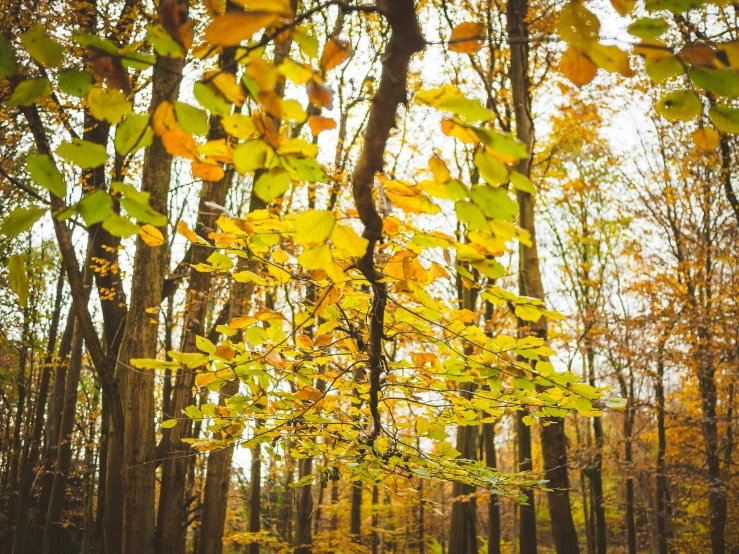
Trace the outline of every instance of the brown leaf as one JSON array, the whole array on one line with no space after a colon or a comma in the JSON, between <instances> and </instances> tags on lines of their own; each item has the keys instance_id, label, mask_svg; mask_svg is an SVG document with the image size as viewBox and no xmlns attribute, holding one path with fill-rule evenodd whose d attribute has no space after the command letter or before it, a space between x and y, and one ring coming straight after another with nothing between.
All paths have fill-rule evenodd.
<instances>
[{"instance_id":1,"label":"brown leaf","mask_svg":"<svg viewBox=\"0 0 739 554\"><path fill-rule=\"evenodd\" d=\"M89 47L88 50L90 54L91 68L95 76L101 81L107 79L109 85L126 93L130 92L130 85L127 73L121 62L120 58L100 49L93 47Z\"/></svg>"},{"instance_id":2,"label":"brown leaf","mask_svg":"<svg viewBox=\"0 0 739 554\"><path fill-rule=\"evenodd\" d=\"M310 102L320 108L326 108L331 111L333 102L333 93L328 86L315 80L311 80L307 85L307 90Z\"/></svg>"}]
</instances>

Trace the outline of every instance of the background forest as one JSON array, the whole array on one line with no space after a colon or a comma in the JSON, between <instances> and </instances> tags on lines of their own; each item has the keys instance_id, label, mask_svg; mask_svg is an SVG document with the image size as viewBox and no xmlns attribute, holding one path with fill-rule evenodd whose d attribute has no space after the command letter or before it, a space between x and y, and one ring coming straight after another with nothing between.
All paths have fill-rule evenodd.
<instances>
[{"instance_id":1,"label":"background forest","mask_svg":"<svg viewBox=\"0 0 739 554\"><path fill-rule=\"evenodd\" d=\"M739 201L734 190L739 152L739 5L726 0L158 0L3 0L0 33L0 550L3 554L518 553L739 553L739 485L734 457L739 346Z\"/></svg>"}]
</instances>

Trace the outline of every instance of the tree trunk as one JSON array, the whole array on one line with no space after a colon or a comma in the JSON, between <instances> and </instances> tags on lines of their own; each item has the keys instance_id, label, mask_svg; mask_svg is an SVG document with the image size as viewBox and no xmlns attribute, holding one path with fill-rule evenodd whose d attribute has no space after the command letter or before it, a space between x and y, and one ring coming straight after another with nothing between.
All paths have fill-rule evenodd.
<instances>
[{"instance_id":1,"label":"tree trunk","mask_svg":"<svg viewBox=\"0 0 739 554\"><path fill-rule=\"evenodd\" d=\"M72 445L71 441L76 417L77 394L82 365L83 343L81 332L75 324L72 348L65 390L65 395L56 466L44 531L43 544L43 554L51 554L57 551L63 528L62 515L68 477L72 456Z\"/></svg>"},{"instance_id":2,"label":"tree trunk","mask_svg":"<svg viewBox=\"0 0 739 554\"><path fill-rule=\"evenodd\" d=\"M458 496L473 494L475 490L473 486L455 481L452 486L452 504L449 539L449 554L477 554L478 548L476 526L477 513L476 508L476 502L474 498L463 501L453 501ZM461 453L460 459L475 460L477 456L477 440L478 430L477 426L470 425L457 427L456 449ZM466 398L471 398L473 385L464 384L462 395Z\"/></svg>"},{"instance_id":3,"label":"tree trunk","mask_svg":"<svg viewBox=\"0 0 739 554\"><path fill-rule=\"evenodd\" d=\"M295 554L310 554L312 551L312 533L311 518L313 510L312 490L312 486L308 485L299 489L295 535ZM299 479L311 475L313 458L309 458L301 459L299 463Z\"/></svg>"},{"instance_id":4,"label":"tree trunk","mask_svg":"<svg viewBox=\"0 0 739 554\"><path fill-rule=\"evenodd\" d=\"M592 490L592 506L594 514L596 537L595 541L597 554L605 554L607 546L606 537L606 524L603 492L602 465L604 441L602 417L594 417L592 421L596 449L592 464L589 470ZM595 370L595 352L590 343L590 337L586 335L586 355L588 367L589 381L591 386L596 387Z\"/></svg>"},{"instance_id":5,"label":"tree trunk","mask_svg":"<svg viewBox=\"0 0 739 554\"><path fill-rule=\"evenodd\" d=\"M501 554L501 525L500 504L498 495L491 493L489 497L488 512L488 554ZM495 423L483 423L482 428L483 435L486 466L490 468L497 468L497 460L495 442Z\"/></svg>"},{"instance_id":6,"label":"tree trunk","mask_svg":"<svg viewBox=\"0 0 739 554\"><path fill-rule=\"evenodd\" d=\"M560 418L549 418L548 425L542 426L540 433L545 474L551 488L547 495L555 547L557 554L579 554L579 547L570 506L566 438L564 432L564 420ZM528 12L528 0L507 0L507 25L511 55L511 88L513 97L517 137L529 147L529 157L519 162L518 171L530 177L531 157L534 141L533 123L530 111L530 86L528 72L528 54L529 34L526 19ZM520 291L522 295L544 299L544 293L538 257L533 199L529 193L517 190L517 197L520 208L519 226L530 233L531 247L521 245L519 250L520 276ZM542 318L531 326L531 332L546 340L547 336L546 318Z\"/></svg>"},{"instance_id":7,"label":"tree trunk","mask_svg":"<svg viewBox=\"0 0 739 554\"><path fill-rule=\"evenodd\" d=\"M186 545L184 528L187 520L185 496L190 447L181 440L192 436L192 420L185 418L177 423L172 429L163 430L161 453L165 459L162 464L162 481L157 519L156 542L157 552L161 554L184 554ZM205 335L205 326L212 287L211 273L197 271L191 267L185 303L185 321L182 336L181 353L197 352L196 337ZM210 207L214 204L224 205L233 177L233 171L228 170L219 182L204 182L201 190L195 232L202 237L216 230L216 221L220 214ZM191 370L184 369L181 374L175 374L170 408L166 415L176 418L194 401L192 392L195 375ZM191 247L191 266L201 263L212 253L211 249L194 243ZM226 137L218 118L213 117L209 140L218 140ZM221 55L220 62L222 67L232 62L235 49L227 47Z\"/></svg>"},{"instance_id":8,"label":"tree trunk","mask_svg":"<svg viewBox=\"0 0 739 554\"><path fill-rule=\"evenodd\" d=\"M666 419L664 385L664 350L662 346L658 350L657 371L657 378L655 382L655 398L657 410L657 420L658 442L656 477L656 529L658 550L658 554L668 554L669 519L668 515L669 509L668 484L666 470Z\"/></svg>"},{"instance_id":9,"label":"tree trunk","mask_svg":"<svg viewBox=\"0 0 739 554\"><path fill-rule=\"evenodd\" d=\"M168 256L166 247L149 247L138 237L133 271L131 303L122 341L116 373L123 393L125 420L123 463L124 467L122 484L123 500L122 553L129 554L152 551L154 547L155 466L154 461L155 414L154 405L154 375L150 372L130 371L130 360L134 358L155 358L157 354L158 336L158 314L149 314L150 309L160 306ZM150 205L160 213L166 215L171 177L172 156L167 153L159 137L155 137L153 143L146 151L142 177L142 191L150 193ZM154 69L152 88L151 111L164 101L173 101L177 99L184 60L160 57ZM120 453L111 453L109 459L119 457ZM166 238L166 226L159 229Z\"/></svg>"},{"instance_id":10,"label":"tree trunk","mask_svg":"<svg viewBox=\"0 0 739 554\"><path fill-rule=\"evenodd\" d=\"M350 520L350 534L353 541L357 542L361 542L361 516L362 494L363 491L361 482L353 482L351 485L351 497Z\"/></svg>"},{"instance_id":11,"label":"tree trunk","mask_svg":"<svg viewBox=\"0 0 739 554\"><path fill-rule=\"evenodd\" d=\"M28 459L23 469L19 496L17 516L13 548L13 554L23 554L28 537L26 531L29 506L33 484L37 476L35 469L40 455L42 434L44 428L45 414L50 382L55 363L58 359L55 353L61 312L64 289L64 272L63 267L58 278L53 314L49 330L47 347L43 363L42 375L37 394L36 411L31 439L31 446Z\"/></svg>"},{"instance_id":12,"label":"tree trunk","mask_svg":"<svg viewBox=\"0 0 739 554\"><path fill-rule=\"evenodd\" d=\"M522 492L527 498L526 505L519 505L519 512L520 520L518 541L520 554L537 554L537 533L536 512L534 492L532 488L523 488ZM516 432L518 440L518 472L529 472L533 470L531 431L530 427L523 422L523 418L528 415L528 411L520 410L516 412Z\"/></svg>"},{"instance_id":13,"label":"tree trunk","mask_svg":"<svg viewBox=\"0 0 739 554\"><path fill-rule=\"evenodd\" d=\"M261 530L261 450L258 444L251 449L250 485L249 518L249 532L256 533ZM253 542L248 545L247 554L260 554L260 547L258 543Z\"/></svg>"}]
</instances>

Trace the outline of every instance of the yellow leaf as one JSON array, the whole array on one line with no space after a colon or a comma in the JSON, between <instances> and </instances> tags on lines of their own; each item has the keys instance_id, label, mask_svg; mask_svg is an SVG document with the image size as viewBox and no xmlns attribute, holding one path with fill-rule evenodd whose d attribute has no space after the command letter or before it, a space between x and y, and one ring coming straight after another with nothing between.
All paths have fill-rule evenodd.
<instances>
[{"instance_id":1,"label":"yellow leaf","mask_svg":"<svg viewBox=\"0 0 739 554\"><path fill-rule=\"evenodd\" d=\"M353 54L353 51L349 42L345 40L337 38L331 38L326 44L322 53L320 63L320 67L326 72L340 65L350 58Z\"/></svg>"},{"instance_id":2,"label":"yellow leaf","mask_svg":"<svg viewBox=\"0 0 739 554\"><path fill-rule=\"evenodd\" d=\"M203 156L205 156L212 160L224 163L231 163L233 158L233 150L229 144L227 143L225 139L219 139L217 140L209 140L206 144L198 146L198 152Z\"/></svg>"},{"instance_id":3,"label":"yellow leaf","mask_svg":"<svg viewBox=\"0 0 739 554\"><path fill-rule=\"evenodd\" d=\"M177 423L177 419L170 419L162 422L161 427L164 429L168 429L174 427Z\"/></svg>"},{"instance_id":4,"label":"yellow leaf","mask_svg":"<svg viewBox=\"0 0 739 554\"><path fill-rule=\"evenodd\" d=\"M443 119L441 123L442 132L446 135L458 139L466 144L478 144L480 141L479 137L475 134L473 130L448 119Z\"/></svg>"},{"instance_id":5,"label":"yellow leaf","mask_svg":"<svg viewBox=\"0 0 739 554\"><path fill-rule=\"evenodd\" d=\"M207 78L211 78L212 85L222 94L224 98L238 106L242 105L246 97L244 90L235 75L224 72L220 72L213 75L207 76Z\"/></svg>"},{"instance_id":6,"label":"yellow leaf","mask_svg":"<svg viewBox=\"0 0 739 554\"><path fill-rule=\"evenodd\" d=\"M597 66L613 73L618 73L626 77L633 75L630 65L628 52L622 50L616 46L612 45L603 45L599 43L592 43L585 52L590 60Z\"/></svg>"},{"instance_id":7,"label":"yellow leaf","mask_svg":"<svg viewBox=\"0 0 739 554\"><path fill-rule=\"evenodd\" d=\"M217 377L215 372L208 371L206 372L198 373L195 377L195 385L198 387L206 387L216 381Z\"/></svg>"},{"instance_id":8,"label":"yellow leaf","mask_svg":"<svg viewBox=\"0 0 739 554\"><path fill-rule=\"evenodd\" d=\"M257 129L251 118L240 113L235 113L224 117L220 120L224 129L230 136L241 139L247 139L251 138L257 134Z\"/></svg>"},{"instance_id":9,"label":"yellow leaf","mask_svg":"<svg viewBox=\"0 0 739 554\"><path fill-rule=\"evenodd\" d=\"M221 180L224 176L224 171L221 166L207 163L195 162L192 162L192 171L193 177L201 179L205 181L214 182Z\"/></svg>"},{"instance_id":10,"label":"yellow leaf","mask_svg":"<svg viewBox=\"0 0 739 554\"><path fill-rule=\"evenodd\" d=\"M597 66L594 64L576 48L571 46L567 48L560 61L559 66L560 73L578 87L582 87L592 81L597 72Z\"/></svg>"},{"instance_id":11,"label":"yellow leaf","mask_svg":"<svg viewBox=\"0 0 739 554\"><path fill-rule=\"evenodd\" d=\"M326 210L310 210L298 216L295 221L295 225L296 233L295 238L296 242L304 245L309 244L324 243L330 236L334 228L336 220L333 212Z\"/></svg>"},{"instance_id":12,"label":"yellow leaf","mask_svg":"<svg viewBox=\"0 0 739 554\"><path fill-rule=\"evenodd\" d=\"M612 5L619 15L623 17L630 13L634 8L636 1L634 0L611 0Z\"/></svg>"},{"instance_id":13,"label":"yellow leaf","mask_svg":"<svg viewBox=\"0 0 739 554\"><path fill-rule=\"evenodd\" d=\"M333 259L330 248L327 244L322 244L306 250L299 256L298 261L302 267L309 271L326 268L333 264Z\"/></svg>"},{"instance_id":14,"label":"yellow leaf","mask_svg":"<svg viewBox=\"0 0 739 554\"><path fill-rule=\"evenodd\" d=\"M301 334L296 337L296 345L303 349L313 349L314 344L312 340L309 336L305 334Z\"/></svg>"},{"instance_id":15,"label":"yellow leaf","mask_svg":"<svg viewBox=\"0 0 739 554\"><path fill-rule=\"evenodd\" d=\"M268 282L252 272L247 270L247 271L236 272L232 274L233 279L238 282L245 283L250 282L255 284L259 286L266 286Z\"/></svg>"},{"instance_id":16,"label":"yellow leaf","mask_svg":"<svg viewBox=\"0 0 739 554\"><path fill-rule=\"evenodd\" d=\"M132 104L123 93L116 89L111 88L105 89L95 85L90 91L87 97L87 103L91 113L97 120L104 120L114 124L118 124L128 115L132 113Z\"/></svg>"},{"instance_id":17,"label":"yellow leaf","mask_svg":"<svg viewBox=\"0 0 739 554\"><path fill-rule=\"evenodd\" d=\"M292 14L290 0L233 0L235 4L241 6L245 11L260 12L270 12L287 15Z\"/></svg>"},{"instance_id":18,"label":"yellow leaf","mask_svg":"<svg viewBox=\"0 0 739 554\"><path fill-rule=\"evenodd\" d=\"M322 131L329 130L336 128L336 123L334 119L326 117L314 116L310 116L308 122L313 136L316 136L322 132Z\"/></svg>"},{"instance_id":19,"label":"yellow leaf","mask_svg":"<svg viewBox=\"0 0 739 554\"><path fill-rule=\"evenodd\" d=\"M331 234L331 239L335 247L344 252L351 257L362 257L366 252L369 241L356 233L352 227L341 225L336 225Z\"/></svg>"},{"instance_id":20,"label":"yellow leaf","mask_svg":"<svg viewBox=\"0 0 739 554\"><path fill-rule=\"evenodd\" d=\"M151 247L157 247L165 244L165 241L163 235L157 228L150 224L147 224L142 226L139 233L144 243Z\"/></svg>"},{"instance_id":21,"label":"yellow leaf","mask_svg":"<svg viewBox=\"0 0 739 554\"><path fill-rule=\"evenodd\" d=\"M482 46L481 41L485 36L485 27L475 22L466 22L458 25L452 30L451 36L449 42L449 50L458 53L474 53L480 50Z\"/></svg>"},{"instance_id":22,"label":"yellow leaf","mask_svg":"<svg viewBox=\"0 0 739 554\"><path fill-rule=\"evenodd\" d=\"M593 42L597 41L600 27L600 23L597 17L577 0L574 0L567 3L562 9L558 25L559 37L570 45L585 51Z\"/></svg>"},{"instance_id":23,"label":"yellow leaf","mask_svg":"<svg viewBox=\"0 0 739 554\"><path fill-rule=\"evenodd\" d=\"M247 75L256 82L260 90L266 92L273 91L277 84L279 77L279 72L273 65L262 58L258 57L253 57L250 61L246 69Z\"/></svg>"},{"instance_id":24,"label":"yellow leaf","mask_svg":"<svg viewBox=\"0 0 739 554\"><path fill-rule=\"evenodd\" d=\"M207 28L205 32L204 38L209 42L223 46L236 46L245 40L251 39L256 32L275 23L280 18L279 13L242 13L234 12L216 17Z\"/></svg>"},{"instance_id":25,"label":"yellow leaf","mask_svg":"<svg viewBox=\"0 0 739 554\"><path fill-rule=\"evenodd\" d=\"M296 62L289 58L286 58L277 68L282 75L296 84L301 85L307 84L314 77L314 72L312 68L303 64Z\"/></svg>"},{"instance_id":26,"label":"yellow leaf","mask_svg":"<svg viewBox=\"0 0 739 554\"><path fill-rule=\"evenodd\" d=\"M720 142L720 136L713 128L707 127L700 127L693 133L692 138L695 145L701 150L706 152L714 151Z\"/></svg>"},{"instance_id":27,"label":"yellow leaf","mask_svg":"<svg viewBox=\"0 0 739 554\"><path fill-rule=\"evenodd\" d=\"M439 184L443 184L451 179L451 174L446 165L439 157L435 156L429 160L429 167L433 175L435 182Z\"/></svg>"}]
</instances>

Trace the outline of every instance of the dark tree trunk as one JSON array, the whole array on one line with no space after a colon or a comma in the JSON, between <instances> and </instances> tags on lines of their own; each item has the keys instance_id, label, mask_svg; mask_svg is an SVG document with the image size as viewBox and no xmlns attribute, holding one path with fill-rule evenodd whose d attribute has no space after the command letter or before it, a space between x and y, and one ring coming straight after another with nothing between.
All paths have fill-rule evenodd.
<instances>
[{"instance_id":1,"label":"dark tree trunk","mask_svg":"<svg viewBox=\"0 0 739 554\"><path fill-rule=\"evenodd\" d=\"M488 508L488 554L501 554L501 526L500 503L498 495L491 493ZM495 423L483 423L482 428L483 435L486 466L490 468L497 468L497 459L495 443Z\"/></svg>"},{"instance_id":2,"label":"dark tree trunk","mask_svg":"<svg viewBox=\"0 0 739 554\"><path fill-rule=\"evenodd\" d=\"M579 547L570 506L566 438L564 432L564 420L560 418L549 418L548 425L542 426L540 433L545 474L551 488L547 495L555 547L557 554L579 554ZM517 137L529 147L529 157L519 162L518 171L530 177L531 157L534 141L534 132L530 109L530 87L528 61L529 30L526 20L528 12L528 0L507 0L507 26L511 51L511 61L510 78L513 97ZM520 246L519 254L520 271L519 288L522 295L545 299L538 256L533 199L529 193L517 190L517 197L520 208L519 225L530 233L532 247ZM546 340L547 336L546 318L542 318L531 326L530 332Z\"/></svg>"},{"instance_id":3,"label":"dark tree trunk","mask_svg":"<svg viewBox=\"0 0 739 554\"><path fill-rule=\"evenodd\" d=\"M26 528L33 484L37 477L36 468L41 449L41 441L45 419L45 413L51 377L57 357L55 351L60 320L64 288L64 270L62 269L58 277L54 308L50 325L46 352L44 357L42 375L37 395L36 410L31 440L31 446L27 462L24 466L22 475L13 548L13 554L23 554L28 538Z\"/></svg>"},{"instance_id":4,"label":"dark tree trunk","mask_svg":"<svg viewBox=\"0 0 739 554\"><path fill-rule=\"evenodd\" d=\"M657 456L656 485L656 525L658 550L659 554L668 554L669 550L668 544L669 530L669 495L666 468L666 419L664 385L664 350L662 346L658 351L657 370L657 378L655 382L655 391L657 414L658 447Z\"/></svg>"},{"instance_id":5,"label":"dark tree trunk","mask_svg":"<svg viewBox=\"0 0 739 554\"><path fill-rule=\"evenodd\" d=\"M295 554L310 554L312 551L312 523L311 518L313 510L312 490L312 486L308 485L300 489L298 497L297 514L297 518L295 531ZM311 475L313 458L309 458L301 459L299 463L299 479Z\"/></svg>"}]
</instances>

